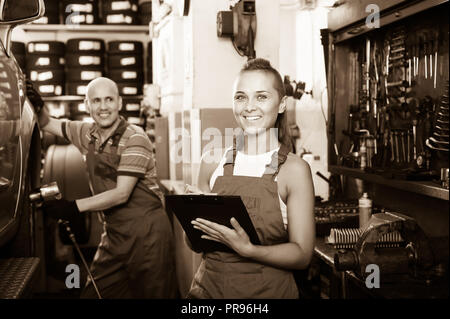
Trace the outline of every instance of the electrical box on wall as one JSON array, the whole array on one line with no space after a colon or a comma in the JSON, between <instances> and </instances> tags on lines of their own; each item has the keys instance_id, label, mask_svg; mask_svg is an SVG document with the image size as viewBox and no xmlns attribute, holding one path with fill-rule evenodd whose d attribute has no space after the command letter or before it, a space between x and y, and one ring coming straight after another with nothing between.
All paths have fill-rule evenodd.
<instances>
[{"instance_id":1,"label":"electrical box on wall","mask_svg":"<svg viewBox=\"0 0 450 319\"><path fill-rule=\"evenodd\" d=\"M241 0L231 7L231 11L219 11L217 15L217 37L231 37L235 48L240 55L252 58L256 57L256 53L254 49L254 42L256 35L256 9L254 0Z\"/></svg>"}]
</instances>

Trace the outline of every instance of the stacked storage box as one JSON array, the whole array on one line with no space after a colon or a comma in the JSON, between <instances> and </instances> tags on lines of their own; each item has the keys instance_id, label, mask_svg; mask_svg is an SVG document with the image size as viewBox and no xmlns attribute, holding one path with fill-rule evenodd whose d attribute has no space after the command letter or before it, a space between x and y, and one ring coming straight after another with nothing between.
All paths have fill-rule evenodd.
<instances>
[{"instance_id":1,"label":"stacked storage box","mask_svg":"<svg viewBox=\"0 0 450 319\"><path fill-rule=\"evenodd\" d=\"M104 59L105 49L105 42L101 39L76 38L67 40L66 63L66 75L67 79L66 88L67 95L77 95L84 96L86 92L86 86L91 80L104 75L105 67Z\"/></svg>"},{"instance_id":2,"label":"stacked storage box","mask_svg":"<svg viewBox=\"0 0 450 319\"><path fill-rule=\"evenodd\" d=\"M37 91L44 97L49 96L60 96L64 94L64 87L65 81L64 66L65 62L64 58L65 54L65 45L63 42L55 41L32 41L27 44L26 66L27 76L32 82Z\"/></svg>"},{"instance_id":3,"label":"stacked storage box","mask_svg":"<svg viewBox=\"0 0 450 319\"><path fill-rule=\"evenodd\" d=\"M143 25L148 25L152 19L152 2L150 1L142 1L139 5L139 16L140 24Z\"/></svg>"},{"instance_id":4,"label":"stacked storage box","mask_svg":"<svg viewBox=\"0 0 450 319\"><path fill-rule=\"evenodd\" d=\"M82 25L100 24L99 10L98 6L99 0L64 0L61 9L63 14L64 20L64 24L73 25L84 24Z\"/></svg>"},{"instance_id":5,"label":"stacked storage box","mask_svg":"<svg viewBox=\"0 0 450 319\"><path fill-rule=\"evenodd\" d=\"M27 70L26 69L26 47L25 43L19 42L15 42L13 41L12 43L11 50L16 60L23 71Z\"/></svg>"},{"instance_id":6,"label":"stacked storage box","mask_svg":"<svg viewBox=\"0 0 450 319\"><path fill-rule=\"evenodd\" d=\"M44 0L45 7L45 11L44 16L37 20L33 21L33 23L38 24L59 24L60 22L60 10L59 12L60 5L60 1L58 0Z\"/></svg>"},{"instance_id":7,"label":"stacked storage box","mask_svg":"<svg viewBox=\"0 0 450 319\"><path fill-rule=\"evenodd\" d=\"M108 44L108 77L117 83L119 89L119 93L123 98L123 102L122 115L134 124L142 125L139 112L140 108L140 99L135 96L142 95L143 85L144 85L143 58L143 46L142 42L136 41L110 41Z\"/></svg>"},{"instance_id":8,"label":"stacked storage box","mask_svg":"<svg viewBox=\"0 0 450 319\"><path fill-rule=\"evenodd\" d=\"M139 10L138 1L136 0L105 0L101 3L103 4L102 10L103 16L103 24L122 25L138 25L139 23L138 8Z\"/></svg>"}]
</instances>

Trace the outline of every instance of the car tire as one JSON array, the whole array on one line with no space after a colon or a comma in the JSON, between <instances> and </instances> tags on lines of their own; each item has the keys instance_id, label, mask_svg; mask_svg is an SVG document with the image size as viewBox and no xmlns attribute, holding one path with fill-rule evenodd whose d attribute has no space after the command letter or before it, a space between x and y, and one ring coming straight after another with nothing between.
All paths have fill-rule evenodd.
<instances>
[{"instance_id":1,"label":"car tire","mask_svg":"<svg viewBox=\"0 0 450 319\"><path fill-rule=\"evenodd\" d=\"M51 145L48 149L45 157L43 183L45 184L56 181L63 197L67 200L74 200L91 196L89 189L89 185L86 166L79 151L73 144L68 145ZM69 220L70 225L78 244L84 244L89 241L91 224L91 218L90 213L82 213L77 216ZM60 238L63 243L69 245L72 243L64 227L60 227Z\"/></svg>"}]
</instances>

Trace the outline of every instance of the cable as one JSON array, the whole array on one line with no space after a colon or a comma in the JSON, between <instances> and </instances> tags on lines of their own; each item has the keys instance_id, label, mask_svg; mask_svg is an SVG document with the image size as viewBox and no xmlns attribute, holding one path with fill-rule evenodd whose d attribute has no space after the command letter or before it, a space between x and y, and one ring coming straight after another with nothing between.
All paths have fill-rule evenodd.
<instances>
[{"instance_id":1,"label":"cable","mask_svg":"<svg viewBox=\"0 0 450 319\"><path fill-rule=\"evenodd\" d=\"M234 41L234 38L231 39L233 46L240 56L244 57L245 55L236 45Z\"/></svg>"},{"instance_id":2,"label":"cable","mask_svg":"<svg viewBox=\"0 0 450 319\"><path fill-rule=\"evenodd\" d=\"M58 224L65 226L67 233L68 231L69 236L75 247L85 267L92 282L99 299L102 299L101 295L93 277L93 276L81 251L76 241L74 234L73 234L69 225L69 222L64 220L58 219Z\"/></svg>"}]
</instances>

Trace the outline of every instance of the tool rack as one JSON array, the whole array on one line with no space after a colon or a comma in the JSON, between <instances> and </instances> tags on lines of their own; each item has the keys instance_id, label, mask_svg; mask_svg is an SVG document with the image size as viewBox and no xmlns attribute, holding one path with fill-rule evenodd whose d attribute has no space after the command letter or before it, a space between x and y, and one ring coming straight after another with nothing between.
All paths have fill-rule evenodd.
<instances>
[{"instance_id":1,"label":"tool rack","mask_svg":"<svg viewBox=\"0 0 450 319\"><path fill-rule=\"evenodd\" d=\"M328 15L328 29L320 30L325 53L329 105L327 126L329 171L337 182L329 187L340 190L340 197L347 199L357 199L363 190L368 191L375 204L414 218L429 238L441 238L448 248L449 201L449 190L442 185L440 179L440 170L448 166L448 126L449 34L448 1L438 0L406 1L402 0L386 1L361 0L349 2L338 2ZM341 276L317 248L314 255L323 261L320 267L321 282L329 287L321 291L322 297L342 297ZM361 160L360 147L363 143L367 150L362 164ZM448 262L448 249L440 258Z\"/></svg>"}]
</instances>

